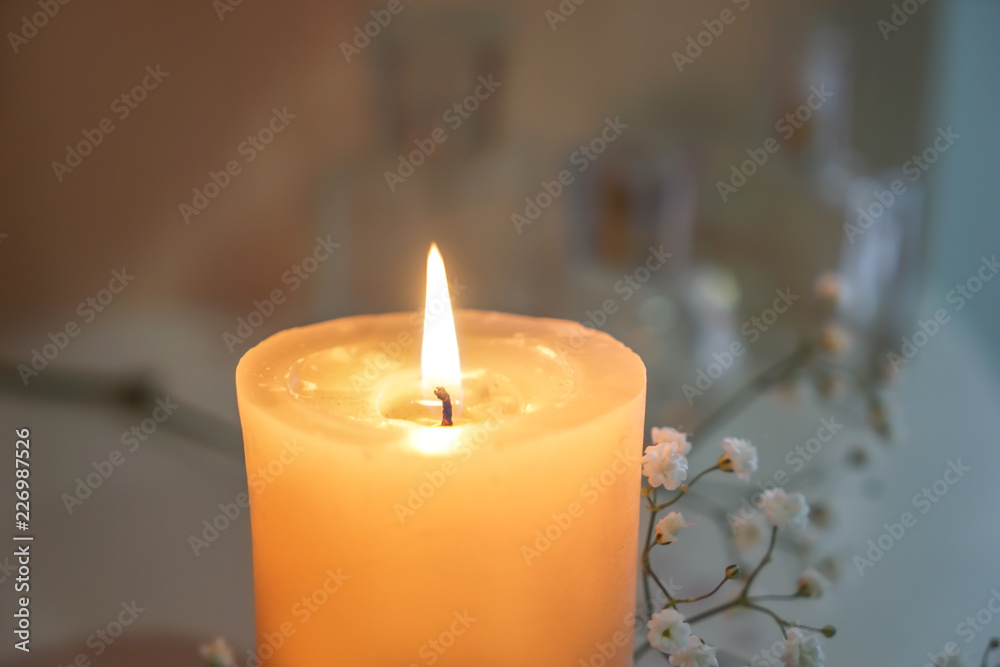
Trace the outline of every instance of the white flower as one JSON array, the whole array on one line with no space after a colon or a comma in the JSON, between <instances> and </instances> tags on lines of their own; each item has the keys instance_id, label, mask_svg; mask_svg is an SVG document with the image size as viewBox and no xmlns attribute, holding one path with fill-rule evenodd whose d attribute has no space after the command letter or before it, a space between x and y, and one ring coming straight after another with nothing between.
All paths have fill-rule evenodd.
<instances>
[{"instance_id":1,"label":"white flower","mask_svg":"<svg viewBox=\"0 0 1000 667\"><path fill-rule=\"evenodd\" d=\"M688 463L677 442L666 441L651 446L646 449L642 458L642 473L647 476L652 487L664 486L668 490L676 490L687 477Z\"/></svg>"},{"instance_id":2,"label":"white flower","mask_svg":"<svg viewBox=\"0 0 1000 667\"><path fill-rule=\"evenodd\" d=\"M684 616L674 609L665 609L652 615L651 619L647 622L648 632L647 639L651 647L666 653L673 653L680 650L687 645L691 636L691 628L684 620Z\"/></svg>"},{"instance_id":3,"label":"white flower","mask_svg":"<svg viewBox=\"0 0 1000 667\"><path fill-rule=\"evenodd\" d=\"M819 639L814 635L806 635L796 628L789 629L782 657L782 661L786 667L823 667L825 658Z\"/></svg>"},{"instance_id":4,"label":"white flower","mask_svg":"<svg viewBox=\"0 0 1000 667\"><path fill-rule=\"evenodd\" d=\"M733 529L733 540L738 549L745 552L750 551L759 544L765 532L765 528L762 521L759 517L759 513L755 513L750 519L744 519L740 517L734 522Z\"/></svg>"},{"instance_id":5,"label":"white flower","mask_svg":"<svg viewBox=\"0 0 1000 667\"><path fill-rule=\"evenodd\" d=\"M765 491L759 501L759 506L763 508L767 520L774 526L782 530L794 529L801 530L805 528L808 522L809 507L803 495L797 491L787 495L781 487Z\"/></svg>"},{"instance_id":6,"label":"white flower","mask_svg":"<svg viewBox=\"0 0 1000 667\"><path fill-rule=\"evenodd\" d=\"M223 637L219 636L214 639L211 643L202 644L200 647L201 656L207 661L210 667L235 667L235 662L233 649Z\"/></svg>"},{"instance_id":7,"label":"white flower","mask_svg":"<svg viewBox=\"0 0 1000 667\"><path fill-rule=\"evenodd\" d=\"M851 336L844 328L837 324L833 323L827 323L821 329L819 342L824 351L834 354L839 354L845 351L851 342Z\"/></svg>"},{"instance_id":8,"label":"white flower","mask_svg":"<svg viewBox=\"0 0 1000 667\"><path fill-rule=\"evenodd\" d=\"M679 444L680 453L686 456L690 453L691 445L687 439L687 434L678 431L670 427L652 427L651 432L651 436L653 444L660 444L665 442L669 442Z\"/></svg>"},{"instance_id":9,"label":"white flower","mask_svg":"<svg viewBox=\"0 0 1000 667\"><path fill-rule=\"evenodd\" d=\"M821 597L825 590L827 585L827 579L812 567L808 567L803 571L798 580L798 591L802 594L808 597L815 598Z\"/></svg>"},{"instance_id":10,"label":"white flower","mask_svg":"<svg viewBox=\"0 0 1000 667\"><path fill-rule=\"evenodd\" d=\"M725 453L720 465L723 470L732 471L744 482L748 482L750 475L758 469L758 457L756 448L748 440L728 437L722 441L721 445Z\"/></svg>"},{"instance_id":11,"label":"white flower","mask_svg":"<svg viewBox=\"0 0 1000 667\"><path fill-rule=\"evenodd\" d=\"M716 648L707 646L696 635L691 635L687 645L670 655L669 660L670 664L676 667L718 667L719 664L715 656Z\"/></svg>"},{"instance_id":12,"label":"white flower","mask_svg":"<svg viewBox=\"0 0 1000 667\"><path fill-rule=\"evenodd\" d=\"M692 523L685 523L682 513L674 511L668 514L659 521L655 528L655 541L660 544L668 544L676 540L678 534L681 528L692 525Z\"/></svg>"}]
</instances>

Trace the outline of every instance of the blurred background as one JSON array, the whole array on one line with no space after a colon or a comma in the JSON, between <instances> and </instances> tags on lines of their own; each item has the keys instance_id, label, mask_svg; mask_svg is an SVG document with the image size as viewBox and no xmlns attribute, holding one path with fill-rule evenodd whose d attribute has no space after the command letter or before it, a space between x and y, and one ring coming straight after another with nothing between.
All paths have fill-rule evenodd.
<instances>
[{"instance_id":1,"label":"blurred background","mask_svg":"<svg viewBox=\"0 0 1000 667\"><path fill-rule=\"evenodd\" d=\"M759 444L764 478L789 467L784 457L832 416L848 425L789 485L827 502L807 552L791 550L787 562L822 560L837 584L803 619L841 629L827 645L830 664L923 664L949 640L976 655L1000 626L992 620L966 644L955 626L984 607L1000 582L994 476L997 464L1000 289L987 280L1000 239L996 218L1000 103L1000 4L985 0L881 2L802 0L467 2L431 0L321 3L232 0L45 2L11 0L0 4L7 51L1 56L4 214L0 226L2 417L11 451L16 427L32 429L34 650L29 657L0 644L3 664L70 664L81 652L98 664L198 664L197 643L222 633L240 647L254 644L249 521L244 514L202 551L189 540L246 486L232 374L243 351L282 328L348 315L420 309L427 246L437 241L457 289L456 306L573 319L609 331L643 357L649 375L648 423L694 430L757 376L825 327L825 338L866 388L884 379L886 362L941 308L951 319L921 344L886 391L833 397L823 381L792 384L753 403L732 422L712 423ZM851 561L959 456L976 470L928 513L881 566L860 574ZM180 406L87 496L76 487L120 446L120 437L167 397ZM774 640L774 625L733 616L704 626L717 643L736 647L746 659ZM86 639L134 599L145 610L103 656ZM719 564L677 555L673 579L694 591L715 580ZM697 380L735 340L747 347L707 388ZM834 313L812 296L817 275L837 273ZM14 578L0 553L0 585L10 626ZM728 535L713 534L707 521L693 548L711 554ZM872 412L893 417L889 437L872 434ZM0 461L4 479L13 478L13 454ZM654 270L646 260L657 251L671 256ZM724 483L704 492L739 499Z\"/></svg>"}]
</instances>

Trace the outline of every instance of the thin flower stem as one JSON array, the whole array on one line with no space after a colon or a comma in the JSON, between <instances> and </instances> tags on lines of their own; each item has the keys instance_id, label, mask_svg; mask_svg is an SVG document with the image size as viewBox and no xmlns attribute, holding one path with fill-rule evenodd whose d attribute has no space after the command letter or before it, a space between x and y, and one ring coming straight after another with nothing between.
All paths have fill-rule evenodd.
<instances>
[{"instance_id":1,"label":"thin flower stem","mask_svg":"<svg viewBox=\"0 0 1000 667\"><path fill-rule=\"evenodd\" d=\"M647 573L653 580L657 586L667 599L668 601L673 602L673 599L667 588L664 586L656 574L655 574L650 567L647 572Z\"/></svg>"},{"instance_id":2,"label":"thin flower stem","mask_svg":"<svg viewBox=\"0 0 1000 667\"><path fill-rule=\"evenodd\" d=\"M689 624L692 624L705 619L732 608L745 605L745 601L741 598L738 597L728 602L690 617L686 619Z\"/></svg>"},{"instance_id":3,"label":"thin flower stem","mask_svg":"<svg viewBox=\"0 0 1000 667\"><path fill-rule=\"evenodd\" d=\"M725 577L717 586L708 593L701 596L681 599L674 599L673 604L675 605L679 603L690 603L706 599L718 592L727 581L729 581L729 577Z\"/></svg>"},{"instance_id":4,"label":"thin flower stem","mask_svg":"<svg viewBox=\"0 0 1000 667\"><path fill-rule=\"evenodd\" d=\"M802 624L794 623L789 623L789 626L803 629L822 634L824 632L823 628L818 628Z\"/></svg>"},{"instance_id":5,"label":"thin flower stem","mask_svg":"<svg viewBox=\"0 0 1000 667\"><path fill-rule=\"evenodd\" d=\"M793 625L780 617L773 611L764 607L750 603L746 603L746 608L763 613L773 618L778 625L782 632L783 636L787 638L786 627Z\"/></svg>"},{"instance_id":6,"label":"thin flower stem","mask_svg":"<svg viewBox=\"0 0 1000 667\"><path fill-rule=\"evenodd\" d=\"M703 612L687 619L688 624L692 624L700 620L704 620L721 612L739 606L752 607L756 606L749 599L747 594L752 583L756 576L766 564L770 561L776 543L777 529L775 526L772 530L769 546L767 551L749 577L746 583L738 596L729 602L723 604ZM764 609L762 606L758 609Z\"/></svg>"},{"instance_id":7,"label":"thin flower stem","mask_svg":"<svg viewBox=\"0 0 1000 667\"><path fill-rule=\"evenodd\" d=\"M656 516L658 512L674 504L687 493L691 486L711 472L719 470L719 466L715 465L701 472L692 479L690 483L683 484L677 494L670 500L660 505L656 505L656 487L651 490L651 501L649 507L650 517L647 529L645 544L642 555L642 567L644 574L643 587L648 613L651 617L653 611L653 603L650 593L649 578L653 580L667 599L668 603L674 601L673 597L652 570L649 560L650 553L655 544L652 540L656 523Z\"/></svg>"},{"instance_id":8,"label":"thin flower stem","mask_svg":"<svg viewBox=\"0 0 1000 667\"><path fill-rule=\"evenodd\" d=\"M651 505L650 511L657 512L673 505L688 492L693 485L709 473L720 469L718 464L704 470L697 475L688 483L682 484L677 494L667 502L659 505Z\"/></svg>"},{"instance_id":9,"label":"thin flower stem","mask_svg":"<svg viewBox=\"0 0 1000 667\"><path fill-rule=\"evenodd\" d=\"M650 579L651 567L649 563L649 558L656 519L656 511L650 509L650 516L646 534L645 543L642 556L643 580L643 587L647 610L647 615L651 617L653 613L653 602L650 587ZM651 508L655 505L657 489L652 487L650 495Z\"/></svg>"},{"instance_id":10,"label":"thin flower stem","mask_svg":"<svg viewBox=\"0 0 1000 667\"><path fill-rule=\"evenodd\" d=\"M636 662L644 656L652 647L647 643L649 642L645 642L635 650L633 654L633 661Z\"/></svg>"},{"instance_id":11,"label":"thin flower stem","mask_svg":"<svg viewBox=\"0 0 1000 667\"><path fill-rule=\"evenodd\" d=\"M776 543L777 534L778 530L777 527L772 527L771 537L767 551L757 566L750 575L740 594L741 599L746 600L751 586L757 576L764 567L770 562Z\"/></svg>"},{"instance_id":12,"label":"thin flower stem","mask_svg":"<svg viewBox=\"0 0 1000 667\"><path fill-rule=\"evenodd\" d=\"M814 358L817 348L813 343L803 342L788 356L763 371L701 421L694 430L698 437L691 449L700 445L704 434L713 430L726 420L749 406L763 393L778 383L793 375L796 370L807 365ZM709 472L720 468L716 465L698 474L687 484L683 485L677 495L662 505L656 503L657 488L652 488L648 494L650 514L642 556L643 588L648 616L652 617L654 604L651 593L650 579L656 584L667 598L668 607L687 600L675 600L653 572L649 562L650 553L654 545L653 538L658 512L674 504L687 493L691 486ZM768 551L752 573L738 596L730 601L689 618L687 623L694 623L735 607L742 606L752 607L770 614L778 620L777 616L762 607L757 607L747 595L753 581L762 568L769 562L776 543L777 529L773 529ZM634 660L638 660L650 650L650 645L646 642L634 651ZM726 580L722 581L712 592L689 601L705 599L719 591ZM772 596L761 596L753 600L768 600ZM785 630L779 621L783 635Z\"/></svg>"},{"instance_id":13,"label":"thin flower stem","mask_svg":"<svg viewBox=\"0 0 1000 667\"><path fill-rule=\"evenodd\" d=\"M728 512L724 506L713 499L698 492L692 490L686 495L689 501L694 500L701 502L708 506L711 511L705 512L710 519L717 523L721 534L725 535L731 528L729 521ZM727 539L724 542L727 553L727 560L732 563L742 564L743 558L732 539Z\"/></svg>"},{"instance_id":14,"label":"thin flower stem","mask_svg":"<svg viewBox=\"0 0 1000 667\"><path fill-rule=\"evenodd\" d=\"M773 601L785 601L797 599L805 596L796 592L797 593L783 595L779 594L754 596L748 596L747 599L750 602Z\"/></svg>"},{"instance_id":15,"label":"thin flower stem","mask_svg":"<svg viewBox=\"0 0 1000 667\"><path fill-rule=\"evenodd\" d=\"M656 505L656 487L651 490L651 500L649 508L650 516L641 562L644 575L643 580L644 595L646 599L647 613L652 616L654 607L650 591L649 581L651 578L663 594L670 607L675 599L653 571L649 561L650 552L655 545L653 538L657 513L663 509L672 505L685 495L692 485L709 473L719 469L718 464L703 471L697 475L687 484L683 484L675 497L661 505Z\"/></svg>"},{"instance_id":16,"label":"thin flower stem","mask_svg":"<svg viewBox=\"0 0 1000 667\"><path fill-rule=\"evenodd\" d=\"M694 429L696 438L692 445L692 450L702 443L704 434L713 430L720 424L752 403L769 388L786 379L798 368L806 365L814 355L816 348L812 343L803 342L788 356L763 371L698 423Z\"/></svg>"}]
</instances>

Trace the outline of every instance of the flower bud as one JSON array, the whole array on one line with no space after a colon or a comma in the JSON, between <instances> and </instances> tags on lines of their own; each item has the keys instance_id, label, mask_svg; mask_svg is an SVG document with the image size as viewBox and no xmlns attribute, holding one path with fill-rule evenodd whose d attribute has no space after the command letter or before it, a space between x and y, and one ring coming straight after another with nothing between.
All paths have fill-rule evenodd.
<instances>
[{"instance_id":1,"label":"flower bud","mask_svg":"<svg viewBox=\"0 0 1000 667\"><path fill-rule=\"evenodd\" d=\"M843 328L838 325L831 322L824 325L820 332L819 344L824 351L831 354L838 354L844 352L850 342L850 336Z\"/></svg>"},{"instance_id":2,"label":"flower bud","mask_svg":"<svg viewBox=\"0 0 1000 667\"><path fill-rule=\"evenodd\" d=\"M813 567L808 567L802 574L798 580L797 594L803 597L818 598L822 596L826 583L822 576Z\"/></svg>"},{"instance_id":3,"label":"flower bud","mask_svg":"<svg viewBox=\"0 0 1000 667\"><path fill-rule=\"evenodd\" d=\"M836 628L831 625L827 625L822 628L822 634L828 638L832 638L836 633Z\"/></svg>"},{"instance_id":4,"label":"flower bud","mask_svg":"<svg viewBox=\"0 0 1000 667\"><path fill-rule=\"evenodd\" d=\"M878 398L874 398L868 403L867 414L867 420L870 427L881 437L885 440L889 440L892 436L892 432L887 409L883 402Z\"/></svg>"},{"instance_id":5,"label":"flower bud","mask_svg":"<svg viewBox=\"0 0 1000 667\"><path fill-rule=\"evenodd\" d=\"M727 580L733 580L738 579L741 575L741 568L737 565L733 564L726 567L725 574Z\"/></svg>"},{"instance_id":6,"label":"flower bud","mask_svg":"<svg viewBox=\"0 0 1000 667\"><path fill-rule=\"evenodd\" d=\"M814 293L823 301L835 304L841 299L843 291L843 286L842 282L837 274L833 272L826 272L818 276L814 284Z\"/></svg>"},{"instance_id":7,"label":"flower bud","mask_svg":"<svg viewBox=\"0 0 1000 667\"><path fill-rule=\"evenodd\" d=\"M837 398L844 388L844 384L841 377L832 373L822 372L818 372L814 377L815 386L817 390L824 399L832 399Z\"/></svg>"}]
</instances>

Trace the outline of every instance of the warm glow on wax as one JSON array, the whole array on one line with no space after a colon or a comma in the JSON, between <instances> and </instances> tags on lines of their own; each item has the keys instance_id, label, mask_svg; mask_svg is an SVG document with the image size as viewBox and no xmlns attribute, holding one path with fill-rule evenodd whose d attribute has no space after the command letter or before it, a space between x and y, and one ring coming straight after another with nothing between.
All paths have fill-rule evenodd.
<instances>
[{"instance_id":1,"label":"warm glow on wax","mask_svg":"<svg viewBox=\"0 0 1000 667\"><path fill-rule=\"evenodd\" d=\"M461 402L462 382L457 339L444 263L436 244L432 244L428 255L424 327L422 344L421 367L422 387L425 397L433 397L434 388L442 386L451 394L454 402Z\"/></svg>"},{"instance_id":2,"label":"warm glow on wax","mask_svg":"<svg viewBox=\"0 0 1000 667\"><path fill-rule=\"evenodd\" d=\"M262 667L467 667L471 666L566 667L582 664L631 667L636 597L645 370L638 356L607 334L569 321L452 308L442 256L434 246L429 254L425 313L409 312L349 317L279 332L247 351L236 371L237 392L245 449L254 564L257 646L242 663ZM447 398L434 397L437 386L448 391L455 421L446 426ZM462 334L460 367L456 328Z\"/></svg>"}]
</instances>

